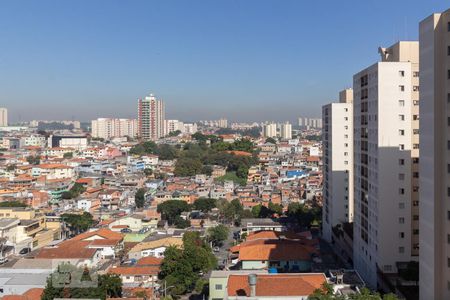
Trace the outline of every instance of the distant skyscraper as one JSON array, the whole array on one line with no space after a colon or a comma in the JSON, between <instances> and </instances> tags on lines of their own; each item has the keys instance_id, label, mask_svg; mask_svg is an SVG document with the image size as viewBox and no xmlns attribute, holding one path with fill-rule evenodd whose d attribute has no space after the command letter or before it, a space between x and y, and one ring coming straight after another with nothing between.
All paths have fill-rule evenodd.
<instances>
[{"instance_id":1,"label":"distant skyscraper","mask_svg":"<svg viewBox=\"0 0 450 300\"><path fill-rule=\"evenodd\" d=\"M332 243L332 230L336 225L348 222L353 222L354 207L353 192L353 93L352 89L343 90L339 95L339 103L331 103L322 107L322 112L324 127L322 136L323 140L324 166L324 180L323 220L322 224L323 232L323 236L328 242Z\"/></svg>"},{"instance_id":2,"label":"distant skyscraper","mask_svg":"<svg viewBox=\"0 0 450 300\"><path fill-rule=\"evenodd\" d=\"M298 119L298 126L301 127L303 126L303 120L300 116Z\"/></svg>"},{"instance_id":3,"label":"distant skyscraper","mask_svg":"<svg viewBox=\"0 0 450 300\"><path fill-rule=\"evenodd\" d=\"M107 139L114 137L123 137L128 136L132 138L137 136L137 119L128 119L106 118L99 118L96 120L92 120L91 124L92 124L91 129L92 137Z\"/></svg>"},{"instance_id":4,"label":"distant skyscraper","mask_svg":"<svg viewBox=\"0 0 450 300\"><path fill-rule=\"evenodd\" d=\"M5 108L0 108L0 126L5 127L3 126L8 126L8 116L7 109Z\"/></svg>"},{"instance_id":5,"label":"distant skyscraper","mask_svg":"<svg viewBox=\"0 0 450 300\"><path fill-rule=\"evenodd\" d=\"M281 138L284 139L292 139L292 125L288 122L284 123L283 123L281 127Z\"/></svg>"},{"instance_id":6,"label":"distant skyscraper","mask_svg":"<svg viewBox=\"0 0 450 300\"><path fill-rule=\"evenodd\" d=\"M139 99L138 104L138 134L141 139L146 140L157 140L164 136L164 132L165 108L163 100L157 100L153 93L143 99Z\"/></svg>"},{"instance_id":7,"label":"distant skyscraper","mask_svg":"<svg viewBox=\"0 0 450 300\"><path fill-rule=\"evenodd\" d=\"M381 60L353 76L354 106L354 198L355 207L353 251L355 268L370 287L376 288L379 281L379 273L397 273L403 263L418 259L419 249L419 181L418 165L419 147L419 122L418 118L419 108L418 104L419 96L419 42L399 42L388 48L380 48Z\"/></svg>"},{"instance_id":8,"label":"distant skyscraper","mask_svg":"<svg viewBox=\"0 0 450 300\"><path fill-rule=\"evenodd\" d=\"M265 138L273 138L277 136L277 124L273 123L267 123L269 124L265 124L263 128L263 134Z\"/></svg>"},{"instance_id":9,"label":"distant skyscraper","mask_svg":"<svg viewBox=\"0 0 450 300\"><path fill-rule=\"evenodd\" d=\"M419 37L420 41L420 164L420 255L419 260L420 268L420 299L450 299L450 126L450 9L442 13L433 14L420 23Z\"/></svg>"},{"instance_id":10,"label":"distant skyscraper","mask_svg":"<svg viewBox=\"0 0 450 300\"><path fill-rule=\"evenodd\" d=\"M218 120L218 127L223 128L227 128L228 126L227 120L228 119L222 118Z\"/></svg>"}]
</instances>

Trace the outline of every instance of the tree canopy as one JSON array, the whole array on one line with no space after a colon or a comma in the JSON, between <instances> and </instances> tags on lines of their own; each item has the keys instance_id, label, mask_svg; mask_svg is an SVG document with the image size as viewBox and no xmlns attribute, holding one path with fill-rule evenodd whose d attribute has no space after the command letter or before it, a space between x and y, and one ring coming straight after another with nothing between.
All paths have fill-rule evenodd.
<instances>
[{"instance_id":1,"label":"tree canopy","mask_svg":"<svg viewBox=\"0 0 450 300\"><path fill-rule=\"evenodd\" d=\"M161 215L162 219L166 220L170 224L168 225L173 225L182 212L185 212L190 210L190 208L187 202L180 200L169 200L162 203L157 206L157 211L162 214Z\"/></svg>"},{"instance_id":2,"label":"tree canopy","mask_svg":"<svg viewBox=\"0 0 450 300\"><path fill-rule=\"evenodd\" d=\"M137 208L141 208L144 207L145 201L145 196L146 190L144 188L140 188L136 191L135 196L135 205Z\"/></svg>"},{"instance_id":3,"label":"tree canopy","mask_svg":"<svg viewBox=\"0 0 450 300\"><path fill-rule=\"evenodd\" d=\"M217 201L216 199L206 198L200 198L196 199L193 205L193 209L198 210L199 210L205 213L210 211L214 208L216 207L216 203Z\"/></svg>"},{"instance_id":4,"label":"tree canopy","mask_svg":"<svg viewBox=\"0 0 450 300\"><path fill-rule=\"evenodd\" d=\"M174 286L167 292L173 295L181 295L191 291L197 286L201 284L197 283L201 278L200 274L205 273L215 268L217 264L217 261L210 248L206 242L201 238L199 232L186 232L183 237L183 249L173 246L171 246L166 249L161 267L160 277L166 281L167 286Z\"/></svg>"},{"instance_id":5,"label":"tree canopy","mask_svg":"<svg viewBox=\"0 0 450 300\"><path fill-rule=\"evenodd\" d=\"M229 228L222 224L216 225L218 226L208 228L207 232L208 240L214 244L212 245L220 245L223 241L227 240L229 232Z\"/></svg>"},{"instance_id":6,"label":"tree canopy","mask_svg":"<svg viewBox=\"0 0 450 300\"><path fill-rule=\"evenodd\" d=\"M93 223L93 218L91 214L87 212L83 212L81 215L77 214L66 213L61 215L62 220L68 225L71 230L77 233L80 233L85 231L92 227Z\"/></svg>"}]
</instances>

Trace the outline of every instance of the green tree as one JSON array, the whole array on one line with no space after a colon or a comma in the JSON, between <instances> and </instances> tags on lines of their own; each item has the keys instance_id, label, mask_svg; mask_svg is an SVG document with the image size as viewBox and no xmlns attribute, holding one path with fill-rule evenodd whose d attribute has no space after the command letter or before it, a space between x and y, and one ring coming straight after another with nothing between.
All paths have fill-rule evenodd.
<instances>
[{"instance_id":1,"label":"green tree","mask_svg":"<svg viewBox=\"0 0 450 300\"><path fill-rule=\"evenodd\" d=\"M176 228L180 229L184 229L190 227L191 225L190 221L182 218L183 217L177 216L174 221L173 224L174 224Z\"/></svg>"},{"instance_id":2,"label":"green tree","mask_svg":"<svg viewBox=\"0 0 450 300\"><path fill-rule=\"evenodd\" d=\"M145 201L145 196L146 190L144 188L140 188L136 191L135 196L135 205L137 208L141 208L144 207Z\"/></svg>"},{"instance_id":3,"label":"green tree","mask_svg":"<svg viewBox=\"0 0 450 300\"><path fill-rule=\"evenodd\" d=\"M153 170L149 168L145 168L144 170L144 174L147 176L151 176L153 174Z\"/></svg>"},{"instance_id":4,"label":"green tree","mask_svg":"<svg viewBox=\"0 0 450 300\"><path fill-rule=\"evenodd\" d=\"M6 168L7 171L10 172L15 170L16 169L16 165L12 164L10 166L9 164Z\"/></svg>"},{"instance_id":5,"label":"green tree","mask_svg":"<svg viewBox=\"0 0 450 300\"><path fill-rule=\"evenodd\" d=\"M40 163L40 157L39 155L33 156L31 155L26 157L27 162L32 165L39 165Z\"/></svg>"},{"instance_id":6,"label":"green tree","mask_svg":"<svg viewBox=\"0 0 450 300\"><path fill-rule=\"evenodd\" d=\"M74 158L73 157L73 152L67 152L63 154L63 158L68 159Z\"/></svg>"},{"instance_id":7,"label":"green tree","mask_svg":"<svg viewBox=\"0 0 450 300\"><path fill-rule=\"evenodd\" d=\"M164 160L172 160L178 157L178 153L177 149L173 146L166 144L160 144L155 150L155 154L158 155L159 159Z\"/></svg>"},{"instance_id":8,"label":"green tree","mask_svg":"<svg viewBox=\"0 0 450 300\"><path fill-rule=\"evenodd\" d=\"M271 212L273 215L274 213L280 215L283 213L283 209L282 205L273 203L270 200L268 207L268 208Z\"/></svg>"},{"instance_id":9,"label":"green tree","mask_svg":"<svg viewBox=\"0 0 450 300\"><path fill-rule=\"evenodd\" d=\"M27 207L27 205L26 204L19 201L14 200L12 201L8 201L0 202L0 207Z\"/></svg>"},{"instance_id":10,"label":"green tree","mask_svg":"<svg viewBox=\"0 0 450 300\"><path fill-rule=\"evenodd\" d=\"M208 228L207 232L208 240L214 244L212 245L219 245L228 238L229 230L225 225L221 224L217 225L218 226Z\"/></svg>"},{"instance_id":11,"label":"green tree","mask_svg":"<svg viewBox=\"0 0 450 300\"><path fill-rule=\"evenodd\" d=\"M160 214L161 212L162 219L167 220L169 224L169 225L173 225L175 223L176 217L179 217L182 212L189 211L190 208L186 201L178 200L169 200L162 203L157 206L157 210Z\"/></svg>"},{"instance_id":12,"label":"green tree","mask_svg":"<svg viewBox=\"0 0 450 300\"><path fill-rule=\"evenodd\" d=\"M201 174L203 169L203 165L200 159L184 157L182 157L177 160L175 167L174 173L175 175L180 177L193 176L199 174Z\"/></svg>"},{"instance_id":13,"label":"green tree","mask_svg":"<svg viewBox=\"0 0 450 300\"><path fill-rule=\"evenodd\" d=\"M270 137L265 140L266 143L277 144L277 141L273 138Z\"/></svg>"},{"instance_id":14,"label":"green tree","mask_svg":"<svg viewBox=\"0 0 450 300\"><path fill-rule=\"evenodd\" d=\"M203 213L210 212L214 207L215 209L217 201L216 199L206 198L200 198L196 199L193 205L193 209L202 211Z\"/></svg>"},{"instance_id":15,"label":"green tree","mask_svg":"<svg viewBox=\"0 0 450 300\"><path fill-rule=\"evenodd\" d=\"M77 214L66 213L61 215L63 221L68 225L72 232L79 233L83 232L92 227L93 223L93 218L91 214L87 212L83 212L81 215Z\"/></svg>"}]
</instances>

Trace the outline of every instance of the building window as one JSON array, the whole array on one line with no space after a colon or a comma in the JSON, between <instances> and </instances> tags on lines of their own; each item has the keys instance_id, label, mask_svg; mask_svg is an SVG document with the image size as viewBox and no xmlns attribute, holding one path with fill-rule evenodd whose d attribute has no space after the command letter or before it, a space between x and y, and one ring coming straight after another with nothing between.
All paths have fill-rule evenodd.
<instances>
[{"instance_id":1,"label":"building window","mask_svg":"<svg viewBox=\"0 0 450 300\"><path fill-rule=\"evenodd\" d=\"M403 92L404 90L405 92L405 86L403 85L399 85L399 90Z\"/></svg>"},{"instance_id":2,"label":"building window","mask_svg":"<svg viewBox=\"0 0 450 300\"><path fill-rule=\"evenodd\" d=\"M405 248L403 247L399 247L399 253L404 253L405 252Z\"/></svg>"},{"instance_id":3,"label":"building window","mask_svg":"<svg viewBox=\"0 0 450 300\"><path fill-rule=\"evenodd\" d=\"M415 106L419 105L419 100L413 100L413 105Z\"/></svg>"},{"instance_id":4,"label":"building window","mask_svg":"<svg viewBox=\"0 0 450 300\"><path fill-rule=\"evenodd\" d=\"M449 259L448 257L447 262L448 267L450 267L450 257Z\"/></svg>"},{"instance_id":5,"label":"building window","mask_svg":"<svg viewBox=\"0 0 450 300\"><path fill-rule=\"evenodd\" d=\"M222 284L216 284L215 287L216 290L222 290L223 288Z\"/></svg>"},{"instance_id":6,"label":"building window","mask_svg":"<svg viewBox=\"0 0 450 300\"><path fill-rule=\"evenodd\" d=\"M417 71L413 72L413 77L419 77L419 73L420 72Z\"/></svg>"},{"instance_id":7,"label":"building window","mask_svg":"<svg viewBox=\"0 0 450 300\"><path fill-rule=\"evenodd\" d=\"M419 235L419 229L414 229L413 231L413 235Z\"/></svg>"},{"instance_id":8,"label":"building window","mask_svg":"<svg viewBox=\"0 0 450 300\"><path fill-rule=\"evenodd\" d=\"M404 107L405 105L405 101L403 100L399 100L399 105L400 107Z\"/></svg>"},{"instance_id":9,"label":"building window","mask_svg":"<svg viewBox=\"0 0 450 300\"><path fill-rule=\"evenodd\" d=\"M399 224L404 224L405 221L403 217L400 217L399 220ZM450 211L449 212L450 214Z\"/></svg>"},{"instance_id":10,"label":"building window","mask_svg":"<svg viewBox=\"0 0 450 300\"><path fill-rule=\"evenodd\" d=\"M418 90L419 92L419 86L413 86L413 91L417 92Z\"/></svg>"},{"instance_id":11,"label":"building window","mask_svg":"<svg viewBox=\"0 0 450 300\"><path fill-rule=\"evenodd\" d=\"M399 115L399 119L400 121L404 121L405 120L405 116L403 115Z\"/></svg>"},{"instance_id":12,"label":"building window","mask_svg":"<svg viewBox=\"0 0 450 300\"><path fill-rule=\"evenodd\" d=\"M400 72L399 70L399 75L400 77L404 77L405 75L405 71L401 70Z\"/></svg>"},{"instance_id":13,"label":"building window","mask_svg":"<svg viewBox=\"0 0 450 300\"><path fill-rule=\"evenodd\" d=\"M404 232L401 232L400 231L399 236L402 240L405 236L405 233Z\"/></svg>"},{"instance_id":14,"label":"building window","mask_svg":"<svg viewBox=\"0 0 450 300\"><path fill-rule=\"evenodd\" d=\"M414 221L418 221L419 219L419 215L413 215L413 219Z\"/></svg>"},{"instance_id":15,"label":"building window","mask_svg":"<svg viewBox=\"0 0 450 300\"><path fill-rule=\"evenodd\" d=\"M406 135L405 134L405 131L402 129L399 130L399 135L402 136Z\"/></svg>"},{"instance_id":16,"label":"building window","mask_svg":"<svg viewBox=\"0 0 450 300\"><path fill-rule=\"evenodd\" d=\"M399 146L399 150L404 150L405 149L404 144L400 144Z\"/></svg>"}]
</instances>

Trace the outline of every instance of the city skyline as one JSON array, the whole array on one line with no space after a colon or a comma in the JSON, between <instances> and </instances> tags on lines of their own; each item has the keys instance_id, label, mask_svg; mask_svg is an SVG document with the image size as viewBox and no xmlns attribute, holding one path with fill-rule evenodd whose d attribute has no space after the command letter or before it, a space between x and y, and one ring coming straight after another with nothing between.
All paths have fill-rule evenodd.
<instances>
[{"instance_id":1,"label":"city skyline","mask_svg":"<svg viewBox=\"0 0 450 300\"><path fill-rule=\"evenodd\" d=\"M272 1L244 2L220 2L213 6L206 2L191 3L187 6L181 2L161 3L136 2L132 5L122 5L118 2L97 2L88 6L74 3L53 5L52 1L40 1L26 6L11 2L2 2L0 13L0 33L7 42L0 58L0 104L8 109L11 122L39 119L72 119L87 121L101 117L136 118L135 102L140 96L153 92L166 102L167 118L190 121L219 118L225 115L231 121L289 120L293 125L298 116L320 116L320 106L335 99L335 91L352 85L350 75L374 59L375 55L356 57L345 47L329 47L330 44L344 44L356 51L374 54L376 47L404 39L418 39L418 21L435 11L443 11L445 3L438 1L418 2L414 5L405 1L394 2L388 12L380 8L384 3L305 3L287 1L274 7ZM382 15L384 21L376 26L359 29L354 25L361 21L379 20ZM309 12L317 12L329 16L311 29L316 14ZM355 9L370 10L372 14L353 15L351 22L346 20ZM24 89L17 88L19 84L28 87ZM327 39L316 38L327 35Z\"/></svg>"}]
</instances>

